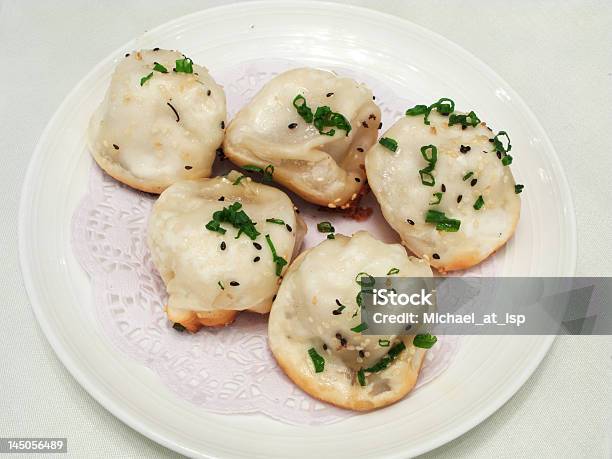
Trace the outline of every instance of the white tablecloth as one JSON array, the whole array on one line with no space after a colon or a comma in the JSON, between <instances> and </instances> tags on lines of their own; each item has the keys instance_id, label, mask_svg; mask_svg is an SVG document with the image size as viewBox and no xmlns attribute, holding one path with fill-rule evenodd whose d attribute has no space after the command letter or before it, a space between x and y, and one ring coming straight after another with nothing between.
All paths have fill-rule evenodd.
<instances>
[{"instance_id":1,"label":"white tablecloth","mask_svg":"<svg viewBox=\"0 0 612 459\"><path fill-rule=\"evenodd\" d=\"M230 2L178 0L164 2L160 0L63 2L0 0L0 182L2 202L0 206L2 319L0 325L0 436L67 436L71 457L167 457L175 455L120 423L82 389L58 361L35 322L21 278L17 245L17 218L19 198L26 167L41 132L67 93L94 65L120 45L144 31L183 14ZM346 2L386 11L437 31L481 58L508 81L530 105L554 143L568 176L576 207L579 246L577 270L579 275L612 275L612 208L610 204L612 172L611 126L612 100L612 4L608 1L541 2L471 1L452 2L379 0ZM431 453L431 457L611 457L610 430L612 351L609 337L561 337L524 387L500 410L469 433Z\"/></svg>"}]
</instances>

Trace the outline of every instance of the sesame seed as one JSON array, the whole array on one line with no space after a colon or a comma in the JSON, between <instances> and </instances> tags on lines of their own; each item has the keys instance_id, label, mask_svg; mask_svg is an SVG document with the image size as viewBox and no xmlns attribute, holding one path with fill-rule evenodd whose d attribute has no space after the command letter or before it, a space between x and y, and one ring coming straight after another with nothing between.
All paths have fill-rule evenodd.
<instances>
[{"instance_id":1,"label":"sesame seed","mask_svg":"<svg viewBox=\"0 0 612 459\"><path fill-rule=\"evenodd\" d=\"M378 127L379 130L382 129L383 124L381 121Z\"/></svg>"},{"instance_id":2,"label":"sesame seed","mask_svg":"<svg viewBox=\"0 0 612 459\"><path fill-rule=\"evenodd\" d=\"M192 168L192 166L187 165L183 167L187 170L191 170Z\"/></svg>"},{"instance_id":3,"label":"sesame seed","mask_svg":"<svg viewBox=\"0 0 612 459\"><path fill-rule=\"evenodd\" d=\"M223 250L227 249L226 248L226 242L224 241L222 241L220 245L220 249Z\"/></svg>"},{"instance_id":4,"label":"sesame seed","mask_svg":"<svg viewBox=\"0 0 612 459\"><path fill-rule=\"evenodd\" d=\"M219 199L218 197L218 201L224 201L225 199L224 195L223 197L222 195Z\"/></svg>"},{"instance_id":5,"label":"sesame seed","mask_svg":"<svg viewBox=\"0 0 612 459\"><path fill-rule=\"evenodd\" d=\"M221 129L225 129L225 122L222 120L220 124Z\"/></svg>"},{"instance_id":6,"label":"sesame seed","mask_svg":"<svg viewBox=\"0 0 612 459\"><path fill-rule=\"evenodd\" d=\"M159 51L160 48L159 47L155 47L154 49L153 47L153 51Z\"/></svg>"},{"instance_id":7,"label":"sesame seed","mask_svg":"<svg viewBox=\"0 0 612 459\"><path fill-rule=\"evenodd\" d=\"M439 254L435 253L433 255L432 253L432 258L436 259L436 260L440 259L440 258Z\"/></svg>"},{"instance_id":8,"label":"sesame seed","mask_svg":"<svg viewBox=\"0 0 612 459\"><path fill-rule=\"evenodd\" d=\"M361 123L364 128L368 128L369 127L366 121L362 121L362 123Z\"/></svg>"},{"instance_id":9,"label":"sesame seed","mask_svg":"<svg viewBox=\"0 0 612 459\"><path fill-rule=\"evenodd\" d=\"M335 337L339 340L343 339L342 338L341 334L340 333L336 333Z\"/></svg>"},{"instance_id":10,"label":"sesame seed","mask_svg":"<svg viewBox=\"0 0 612 459\"><path fill-rule=\"evenodd\" d=\"M441 190L442 192L446 192L446 189L445 184L442 184L441 186Z\"/></svg>"},{"instance_id":11,"label":"sesame seed","mask_svg":"<svg viewBox=\"0 0 612 459\"><path fill-rule=\"evenodd\" d=\"M364 152L364 149L361 147L357 147L357 151L360 152Z\"/></svg>"},{"instance_id":12,"label":"sesame seed","mask_svg":"<svg viewBox=\"0 0 612 459\"><path fill-rule=\"evenodd\" d=\"M239 282L235 281L231 281L230 284L232 286L238 286L240 285Z\"/></svg>"},{"instance_id":13,"label":"sesame seed","mask_svg":"<svg viewBox=\"0 0 612 459\"><path fill-rule=\"evenodd\" d=\"M457 203L460 203L462 199L462 195L458 195L457 198Z\"/></svg>"},{"instance_id":14,"label":"sesame seed","mask_svg":"<svg viewBox=\"0 0 612 459\"><path fill-rule=\"evenodd\" d=\"M415 223L413 220L409 219L407 219L407 221L410 225L414 225Z\"/></svg>"},{"instance_id":15,"label":"sesame seed","mask_svg":"<svg viewBox=\"0 0 612 459\"><path fill-rule=\"evenodd\" d=\"M475 178L471 180L470 184L472 187L476 185L477 183L477 179Z\"/></svg>"},{"instance_id":16,"label":"sesame seed","mask_svg":"<svg viewBox=\"0 0 612 459\"><path fill-rule=\"evenodd\" d=\"M364 358L365 356L365 352L362 350L360 350L359 353L359 357Z\"/></svg>"},{"instance_id":17,"label":"sesame seed","mask_svg":"<svg viewBox=\"0 0 612 459\"><path fill-rule=\"evenodd\" d=\"M211 91L209 88L207 91L207 96L210 96L211 95Z\"/></svg>"},{"instance_id":18,"label":"sesame seed","mask_svg":"<svg viewBox=\"0 0 612 459\"><path fill-rule=\"evenodd\" d=\"M368 118L369 119L376 120L376 115L372 114L370 114Z\"/></svg>"},{"instance_id":19,"label":"sesame seed","mask_svg":"<svg viewBox=\"0 0 612 459\"><path fill-rule=\"evenodd\" d=\"M460 152L465 154L471 150L471 148L472 147L468 146L461 145L460 148Z\"/></svg>"},{"instance_id":20,"label":"sesame seed","mask_svg":"<svg viewBox=\"0 0 612 459\"><path fill-rule=\"evenodd\" d=\"M119 146L115 144L113 144L114 149L119 150Z\"/></svg>"},{"instance_id":21,"label":"sesame seed","mask_svg":"<svg viewBox=\"0 0 612 459\"><path fill-rule=\"evenodd\" d=\"M323 350L327 350L328 348L327 344L324 343L323 346Z\"/></svg>"},{"instance_id":22,"label":"sesame seed","mask_svg":"<svg viewBox=\"0 0 612 459\"><path fill-rule=\"evenodd\" d=\"M293 122L295 123L290 123L288 126L289 129L293 129L297 127L297 123Z\"/></svg>"},{"instance_id":23,"label":"sesame seed","mask_svg":"<svg viewBox=\"0 0 612 459\"><path fill-rule=\"evenodd\" d=\"M362 180L358 177L356 177L354 178L357 183L360 183L361 181Z\"/></svg>"},{"instance_id":24,"label":"sesame seed","mask_svg":"<svg viewBox=\"0 0 612 459\"><path fill-rule=\"evenodd\" d=\"M332 92L330 92L326 94L326 97L330 97L334 95L334 93Z\"/></svg>"},{"instance_id":25,"label":"sesame seed","mask_svg":"<svg viewBox=\"0 0 612 459\"><path fill-rule=\"evenodd\" d=\"M258 262L260 261L260 257L258 256L256 256L253 260L253 262Z\"/></svg>"},{"instance_id":26,"label":"sesame seed","mask_svg":"<svg viewBox=\"0 0 612 459\"><path fill-rule=\"evenodd\" d=\"M257 243L258 242L253 242L253 246L258 250L261 250L262 248L261 244Z\"/></svg>"},{"instance_id":27,"label":"sesame seed","mask_svg":"<svg viewBox=\"0 0 612 459\"><path fill-rule=\"evenodd\" d=\"M292 227L288 224L285 225L287 230L290 232L292 232Z\"/></svg>"}]
</instances>

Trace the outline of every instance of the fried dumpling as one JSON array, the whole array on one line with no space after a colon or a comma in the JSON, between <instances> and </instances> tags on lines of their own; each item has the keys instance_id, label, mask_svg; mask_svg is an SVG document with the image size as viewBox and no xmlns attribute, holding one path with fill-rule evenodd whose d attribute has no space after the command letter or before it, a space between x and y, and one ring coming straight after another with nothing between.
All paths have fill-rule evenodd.
<instances>
[{"instance_id":1,"label":"fried dumpling","mask_svg":"<svg viewBox=\"0 0 612 459\"><path fill-rule=\"evenodd\" d=\"M252 165L264 168L269 165L274 166L274 180L290 189L309 202L332 208L347 208L355 201L365 183L364 156L366 150L376 141L380 119L380 110L373 100L372 92L366 86L348 78L342 78L331 72L309 68L302 68L288 71L279 75L266 84L260 91L236 116L229 124L224 142L224 151L231 161L240 166Z\"/></svg>"},{"instance_id":2,"label":"fried dumpling","mask_svg":"<svg viewBox=\"0 0 612 459\"><path fill-rule=\"evenodd\" d=\"M301 254L292 264L285 276L271 311L269 321L269 337L270 347L279 365L295 384L314 397L341 407L356 410L370 410L390 404L405 396L415 385L426 351L413 345L413 336L366 336L359 333L360 317L356 297L361 288L356 281L359 275L386 276L392 269L398 276L413 277L432 277L431 267L424 261L407 255L405 249L400 244L387 244L377 240L364 230L349 237L338 235ZM390 355L392 362L384 367L376 364Z\"/></svg>"},{"instance_id":3,"label":"fried dumpling","mask_svg":"<svg viewBox=\"0 0 612 459\"><path fill-rule=\"evenodd\" d=\"M234 171L223 177L177 182L162 193L152 209L148 231L148 244L153 260L167 288L168 296L166 311L170 320L193 332L204 326L219 326L231 323L239 311L246 310L267 314L277 291L281 277L292 257L298 250L307 228L297 213L289 197L281 190L255 182Z\"/></svg>"},{"instance_id":4,"label":"fried dumpling","mask_svg":"<svg viewBox=\"0 0 612 459\"><path fill-rule=\"evenodd\" d=\"M400 236L404 245L442 272L468 268L479 263L505 244L514 233L520 214L519 194L523 185L516 185L509 165L513 159L507 152L511 147L506 133L495 134L471 112L467 115L451 112L445 114L433 109L425 116L407 116L398 120L366 154L366 167L369 183L387 221Z\"/></svg>"},{"instance_id":5,"label":"fried dumpling","mask_svg":"<svg viewBox=\"0 0 612 459\"><path fill-rule=\"evenodd\" d=\"M88 136L89 148L97 164L114 178L134 188L151 193L160 193L176 181L210 176L215 154L223 139L226 116L226 104L224 91L213 79L205 68L197 65L180 52L156 49L133 52L120 61L113 74L105 98L91 118Z\"/></svg>"}]
</instances>

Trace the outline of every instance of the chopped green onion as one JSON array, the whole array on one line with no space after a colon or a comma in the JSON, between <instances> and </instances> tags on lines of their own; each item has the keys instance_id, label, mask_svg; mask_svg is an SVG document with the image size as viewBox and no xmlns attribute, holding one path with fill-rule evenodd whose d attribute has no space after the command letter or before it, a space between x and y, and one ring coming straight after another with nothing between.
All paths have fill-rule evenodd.
<instances>
[{"instance_id":1,"label":"chopped green onion","mask_svg":"<svg viewBox=\"0 0 612 459\"><path fill-rule=\"evenodd\" d=\"M336 230L335 229L329 221L318 222L317 227L318 231L322 233L332 233Z\"/></svg>"},{"instance_id":2,"label":"chopped green onion","mask_svg":"<svg viewBox=\"0 0 612 459\"><path fill-rule=\"evenodd\" d=\"M493 145L496 152L505 153L509 152L512 148L512 147L509 136L508 136L507 132L503 131L499 131L499 132L492 140ZM507 146L505 147L499 137L505 137L507 141Z\"/></svg>"},{"instance_id":3,"label":"chopped green onion","mask_svg":"<svg viewBox=\"0 0 612 459\"><path fill-rule=\"evenodd\" d=\"M335 239L335 235L333 233L329 233L327 236L327 239L331 239L329 240Z\"/></svg>"},{"instance_id":4,"label":"chopped green onion","mask_svg":"<svg viewBox=\"0 0 612 459\"><path fill-rule=\"evenodd\" d=\"M389 347L390 345L390 340L384 339L379 339L378 343L380 347Z\"/></svg>"},{"instance_id":5,"label":"chopped green onion","mask_svg":"<svg viewBox=\"0 0 612 459\"><path fill-rule=\"evenodd\" d=\"M325 360L322 356L318 354L314 347L308 350L308 353L313 363L316 374L324 371L325 364Z\"/></svg>"},{"instance_id":6,"label":"chopped green onion","mask_svg":"<svg viewBox=\"0 0 612 459\"><path fill-rule=\"evenodd\" d=\"M355 327L351 328L351 332L352 331L356 333L360 333L368 329L368 327L367 323L363 322L362 323Z\"/></svg>"},{"instance_id":7,"label":"chopped green onion","mask_svg":"<svg viewBox=\"0 0 612 459\"><path fill-rule=\"evenodd\" d=\"M364 287L368 288L374 286L375 282L375 278L369 274L364 272L361 272L356 275L355 282L362 287Z\"/></svg>"},{"instance_id":8,"label":"chopped green onion","mask_svg":"<svg viewBox=\"0 0 612 459\"><path fill-rule=\"evenodd\" d=\"M467 180L474 175L474 172L473 171L469 171L468 173L463 176L462 180L465 181Z\"/></svg>"},{"instance_id":9,"label":"chopped green onion","mask_svg":"<svg viewBox=\"0 0 612 459\"><path fill-rule=\"evenodd\" d=\"M428 106L426 105L416 105L405 112L406 116L413 116L424 115L428 113Z\"/></svg>"},{"instance_id":10,"label":"chopped green onion","mask_svg":"<svg viewBox=\"0 0 612 459\"><path fill-rule=\"evenodd\" d=\"M344 130L347 137L352 128L349 122L342 114L334 112L327 106L321 106L316 109L314 116L313 124L318 130L320 134L324 135L333 136L335 133L335 129L331 129L327 131L322 130L327 127L335 127L339 129Z\"/></svg>"},{"instance_id":11,"label":"chopped green onion","mask_svg":"<svg viewBox=\"0 0 612 459\"><path fill-rule=\"evenodd\" d=\"M193 73L193 65L192 67L193 61L189 58L184 57L186 58L176 60L175 65L175 69L173 69L177 72L191 74Z\"/></svg>"},{"instance_id":12,"label":"chopped green onion","mask_svg":"<svg viewBox=\"0 0 612 459\"><path fill-rule=\"evenodd\" d=\"M168 72L167 68L160 64L156 62L154 64L153 70L162 73L168 73Z\"/></svg>"},{"instance_id":13,"label":"chopped green onion","mask_svg":"<svg viewBox=\"0 0 612 459\"><path fill-rule=\"evenodd\" d=\"M382 137L379 141L379 145L380 144L384 147L392 151L392 152L396 152L398 145L397 141L391 138L386 137Z\"/></svg>"},{"instance_id":14,"label":"chopped green onion","mask_svg":"<svg viewBox=\"0 0 612 459\"><path fill-rule=\"evenodd\" d=\"M443 193L441 192L435 192L437 193L433 193L433 195L437 200L433 202L430 202L429 205L436 205L440 203L442 199Z\"/></svg>"},{"instance_id":15,"label":"chopped green onion","mask_svg":"<svg viewBox=\"0 0 612 459\"><path fill-rule=\"evenodd\" d=\"M425 216L425 221L428 223L436 223L436 229L440 231L452 232L456 232L460 229L461 222L458 220L446 217L447 216L443 212L435 210L428 210Z\"/></svg>"},{"instance_id":16,"label":"chopped green onion","mask_svg":"<svg viewBox=\"0 0 612 459\"><path fill-rule=\"evenodd\" d=\"M241 167L247 171L261 173L264 182L271 182L273 177L274 169L274 165L269 165L264 168L258 166L252 165L246 165Z\"/></svg>"},{"instance_id":17,"label":"chopped green onion","mask_svg":"<svg viewBox=\"0 0 612 459\"><path fill-rule=\"evenodd\" d=\"M298 113L307 123L311 123L313 120L313 114L311 108L307 106L306 100L303 95L298 94L293 101L293 105L296 109Z\"/></svg>"},{"instance_id":18,"label":"chopped green onion","mask_svg":"<svg viewBox=\"0 0 612 459\"><path fill-rule=\"evenodd\" d=\"M428 186L435 186L435 179L432 174L436 164L437 160L437 147L433 145L425 145L427 146L422 146L420 150L423 157L428 163L427 167L420 170L419 171L420 178L423 185ZM430 154L428 155L427 151L430 151Z\"/></svg>"},{"instance_id":19,"label":"chopped green onion","mask_svg":"<svg viewBox=\"0 0 612 459\"><path fill-rule=\"evenodd\" d=\"M140 86L142 86L153 76L153 72L150 73L144 77L141 78L140 82Z\"/></svg>"},{"instance_id":20,"label":"chopped green onion","mask_svg":"<svg viewBox=\"0 0 612 459\"><path fill-rule=\"evenodd\" d=\"M280 225L285 225L285 223L282 219L274 218L269 218L265 220L267 222Z\"/></svg>"},{"instance_id":21,"label":"chopped green onion","mask_svg":"<svg viewBox=\"0 0 612 459\"><path fill-rule=\"evenodd\" d=\"M336 299L336 303L338 306L338 308L332 311L333 316L334 315L338 315L342 313L342 311L347 307L341 303L338 299Z\"/></svg>"},{"instance_id":22,"label":"chopped green onion","mask_svg":"<svg viewBox=\"0 0 612 459\"><path fill-rule=\"evenodd\" d=\"M227 231L220 226L221 223L229 223L237 229L239 230L235 238L238 239L242 233L246 234L251 240L255 240L260 234L255 228L255 224L245 212L241 209L243 204L236 202L227 207L225 207L221 210L213 213L213 219L206 226L206 228L212 231L216 231L223 234Z\"/></svg>"},{"instance_id":23,"label":"chopped green onion","mask_svg":"<svg viewBox=\"0 0 612 459\"><path fill-rule=\"evenodd\" d=\"M270 249L272 254L273 261L276 266L276 275L279 276L281 275L282 269L286 264L287 266L287 261L283 258L277 255L277 253L273 243L269 235L266 235L265 238Z\"/></svg>"},{"instance_id":24,"label":"chopped green onion","mask_svg":"<svg viewBox=\"0 0 612 459\"><path fill-rule=\"evenodd\" d=\"M413 345L420 348L429 349L437 342L437 337L433 335L429 334L419 334L414 337L413 341Z\"/></svg>"},{"instance_id":25,"label":"chopped green onion","mask_svg":"<svg viewBox=\"0 0 612 459\"><path fill-rule=\"evenodd\" d=\"M399 342L390 349L386 356L382 357L376 364L369 368L364 369L366 372L373 373L382 371L388 367L406 347L403 342Z\"/></svg>"},{"instance_id":26,"label":"chopped green onion","mask_svg":"<svg viewBox=\"0 0 612 459\"><path fill-rule=\"evenodd\" d=\"M233 183L233 185L239 185L243 179L248 178L246 175L240 175Z\"/></svg>"},{"instance_id":27,"label":"chopped green onion","mask_svg":"<svg viewBox=\"0 0 612 459\"><path fill-rule=\"evenodd\" d=\"M476 127L481 121L475 113L474 111L470 111L467 115L461 114L450 114L448 126L452 126L456 124L460 124L464 129L468 126Z\"/></svg>"},{"instance_id":28,"label":"chopped green onion","mask_svg":"<svg viewBox=\"0 0 612 459\"><path fill-rule=\"evenodd\" d=\"M441 98L434 104L429 108L431 109L435 108L440 114L444 115L448 115L452 113L455 109L455 105L454 101L448 98Z\"/></svg>"},{"instance_id":29,"label":"chopped green onion","mask_svg":"<svg viewBox=\"0 0 612 459\"><path fill-rule=\"evenodd\" d=\"M358 381L361 386L366 386L366 380L365 373L363 368L359 368L361 369L357 372L357 375Z\"/></svg>"},{"instance_id":30,"label":"chopped green onion","mask_svg":"<svg viewBox=\"0 0 612 459\"><path fill-rule=\"evenodd\" d=\"M501 161L503 166L507 166L511 164L513 159L511 155L506 155L502 157Z\"/></svg>"},{"instance_id":31,"label":"chopped green onion","mask_svg":"<svg viewBox=\"0 0 612 459\"><path fill-rule=\"evenodd\" d=\"M220 226L220 222L212 220L205 225L205 226L208 230L220 233L221 234L225 234L226 230Z\"/></svg>"},{"instance_id":32,"label":"chopped green onion","mask_svg":"<svg viewBox=\"0 0 612 459\"><path fill-rule=\"evenodd\" d=\"M414 107L407 110L406 113L407 116L415 116L424 115L424 124L430 125L429 116L432 110L435 109L442 115L449 115L454 111L455 107L455 103L450 99L446 98L442 98L429 106L423 105L417 105Z\"/></svg>"},{"instance_id":33,"label":"chopped green onion","mask_svg":"<svg viewBox=\"0 0 612 459\"><path fill-rule=\"evenodd\" d=\"M480 195L474 204L473 207L475 210L480 210L484 204L485 203L483 198L482 195Z\"/></svg>"},{"instance_id":34,"label":"chopped green onion","mask_svg":"<svg viewBox=\"0 0 612 459\"><path fill-rule=\"evenodd\" d=\"M515 187L515 194L519 194L523 191L524 187L524 185L520 184L516 184Z\"/></svg>"},{"instance_id":35,"label":"chopped green onion","mask_svg":"<svg viewBox=\"0 0 612 459\"><path fill-rule=\"evenodd\" d=\"M388 271L387 276L398 274L401 271L397 268L392 268Z\"/></svg>"}]
</instances>

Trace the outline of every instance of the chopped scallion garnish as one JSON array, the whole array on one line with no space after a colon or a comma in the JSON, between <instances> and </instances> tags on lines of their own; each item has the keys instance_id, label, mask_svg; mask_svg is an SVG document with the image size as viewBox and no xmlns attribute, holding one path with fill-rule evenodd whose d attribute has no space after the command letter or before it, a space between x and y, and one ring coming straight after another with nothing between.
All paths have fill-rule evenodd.
<instances>
[{"instance_id":1,"label":"chopped scallion garnish","mask_svg":"<svg viewBox=\"0 0 612 459\"><path fill-rule=\"evenodd\" d=\"M168 72L167 68L160 64L156 62L154 64L153 70L162 73L168 73Z\"/></svg>"},{"instance_id":2,"label":"chopped scallion garnish","mask_svg":"<svg viewBox=\"0 0 612 459\"><path fill-rule=\"evenodd\" d=\"M308 353L313 363L316 374L324 371L325 363L325 361L323 357L319 354L318 353L314 347L308 350Z\"/></svg>"},{"instance_id":3,"label":"chopped scallion garnish","mask_svg":"<svg viewBox=\"0 0 612 459\"><path fill-rule=\"evenodd\" d=\"M388 276L397 274L401 271L397 268L391 268L388 272L387 274Z\"/></svg>"},{"instance_id":4,"label":"chopped scallion garnish","mask_svg":"<svg viewBox=\"0 0 612 459\"><path fill-rule=\"evenodd\" d=\"M413 345L420 348L429 349L437 342L437 337L433 335L429 334L419 334L414 337L413 341Z\"/></svg>"},{"instance_id":5,"label":"chopped scallion garnish","mask_svg":"<svg viewBox=\"0 0 612 459\"><path fill-rule=\"evenodd\" d=\"M288 262L282 257L278 256L274 245L269 235L266 235L265 238L268 245L271 251L273 260L276 266L276 276L280 276L283 268Z\"/></svg>"},{"instance_id":6,"label":"chopped scallion garnish","mask_svg":"<svg viewBox=\"0 0 612 459\"><path fill-rule=\"evenodd\" d=\"M520 184L516 184L515 187L515 194L519 194L523 191L524 187L524 185Z\"/></svg>"},{"instance_id":7,"label":"chopped scallion garnish","mask_svg":"<svg viewBox=\"0 0 612 459\"><path fill-rule=\"evenodd\" d=\"M389 347L390 345L390 340L386 339L379 339L379 341L378 342L380 347Z\"/></svg>"},{"instance_id":8,"label":"chopped scallion garnish","mask_svg":"<svg viewBox=\"0 0 612 459\"><path fill-rule=\"evenodd\" d=\"M421 179L422 184L426 186L435 186L435 179L432 174L436 164L437 160L437 147L433 145L425 145L427 146L422 146L420 150L423 157L428 163L428 166L418 171ZM428 155L428 151L430 152Z\"/></svg>"},{"instance_id":9,"label":"chopped scallion garnish","mask_svg":"<svg viewBox=\"0 0 612 459\"><path fill-rule=\"evenodd\" d=\"M468 180L468 179L474 175L474 172L472 171L470 171L464 175L462 179L464 181Z\"/></svg>"},{"instance_id":10,"label":"chopped scallion garnish","mask_svg":"<svg viewBox=\"0 0 612 459\"><path fill-rule=\"evenodd\" d=\"M324 135L333 136L335 133L335 129L331 129L328 131L324 131L324 128L329 127L335 127L345 131L346 137L352 129L351 125L347 119L342 114L334 112L327 106L319 106L315 111L313 123L318 130L320 134Z\"/></svg>"},{"instance_id":11,"label":"chopped scallion garnish","mask_svg":"<svg viewBox=\"0 0 612 459\"><path fill-rule=\"evenodd\" d=\"M153 76L153 72L152 72L147 75L141 78L140 82L140 86L142 86Z\"/></svg>"},{"instance_id":12,"label":"chopped scallion garnish","mask_svg":"<svg viewBox=\"0 0 612 459\"><path fill-rule=\"evenodd\" d=\"M274 218L269 218L265 220L267 222L280 225L285 225L285 223L282 219Z\"/></svg>"},{"instance_id":13,"label":"chopped scallion garnish","mask_svg":"<svg viewBox=\"0 0 612 459\"><path fill-rule=\"evenodd\" d=\"M175 66L175 71L181 73L193 74L193 61L189 58L185 58L177 60L176 59Z\"/></svg>"},{"instance_id":14,"label":"chopped scallion garnish","mask_svg":"<svg viewBox=\"0 0 612 459\"><path fill-rule=\"evenodd\" d=\"M362 323L355 327L351 328L351 332L352 331L356 333L360 333L363 331L367 330L368 326L367 323L363 322Z\"/></svg>"},{"instance_id":15,"label":"chopped scallion garnish","mask_svg":"<svg viewBox=\"0 0 612 459\"><path fill-rule=\"evenodd\" d=\"M429 203L429 205L435 205L440 204L443 194L442 192L435 192L437 193L433 193L433 195L436 199L436 200Z\"/></svg>"},{"instance_id":16,"label":"chopped scallion garnish","mask_svg":"<svg viewBox=\"0 0 612 459\"><path fill-rule=\"evenodd\" d=\"M406 347L403 342L399 342L390 349L386 356L382 357L376 364L369 368L366 368L365 371L371 373L379 372L387 368L397 357Z\"/></svg>"},{"instance_id":17,"label":"chopped scallion garnish","mask_svg":"<svg viewBox=\"0 0 612 459\"><path fill-rule=\"evenodd\" d=\"M379 141L379 144L393 152L397 152L398 144L396 140L391 138L386 137L382 137Z\"/></svg>"},{"instance_id":18,"label":"chopped scallion garnish","mask_svg":"<svg viewBox=\"0 0 612 459\"><path fill-rule=\"evenodd\" d=\"M308 123L312 123L313 119L313 114L311 108L307 105L305 97L299 94L293 99L293 105L296 109L299 115Z\"/></svg>"},{"instance_id":19,"label":"chopped scallion garnish","mask_svg":"<svg viewBox=\"0 0 612 459\"><path fill-rule=\"evenodd\" d=\"M436 229L440 231L452 232L456 232L459 230L461 223L459 220L450 218L447 217L444 212L439 211L435 210L428 210L425 216L426 223L432 223L436 224Z\"/></svg>"},{"instance_id":20,"label":"chopped scallion garnish","mask_svg":"<svg viewBox=\"0 0 612 459\"><path fill-rule=\"evenodd\" d=\"M363 368L359 368L361 369L357 372L357 377L358 381L361 386L366 386L366 380L365 373Z\"/></svg>"},{"instance_id":21,"label":"chopped scallion garnish","mask_svg":"<svg viewBox=\"0 0 612 459\"><path fill-rule=\"evenodd\" d=\"M483 207L484 203L485 203L483 198L482 195L480 195L473 205L473 207L475 210L479 210Z\"/></svg>"},{"instance_id":22,"label":"chopped scallion garnish","mask_svg":"<svg viewBox=\"0 0 612 459\"><path fill-rule=\"evenodd\" d=\"M318 222L317 227L318 231L322 233L332 233L336 230L335 229L329 221Z\"/></svg>"}]
</instances>

